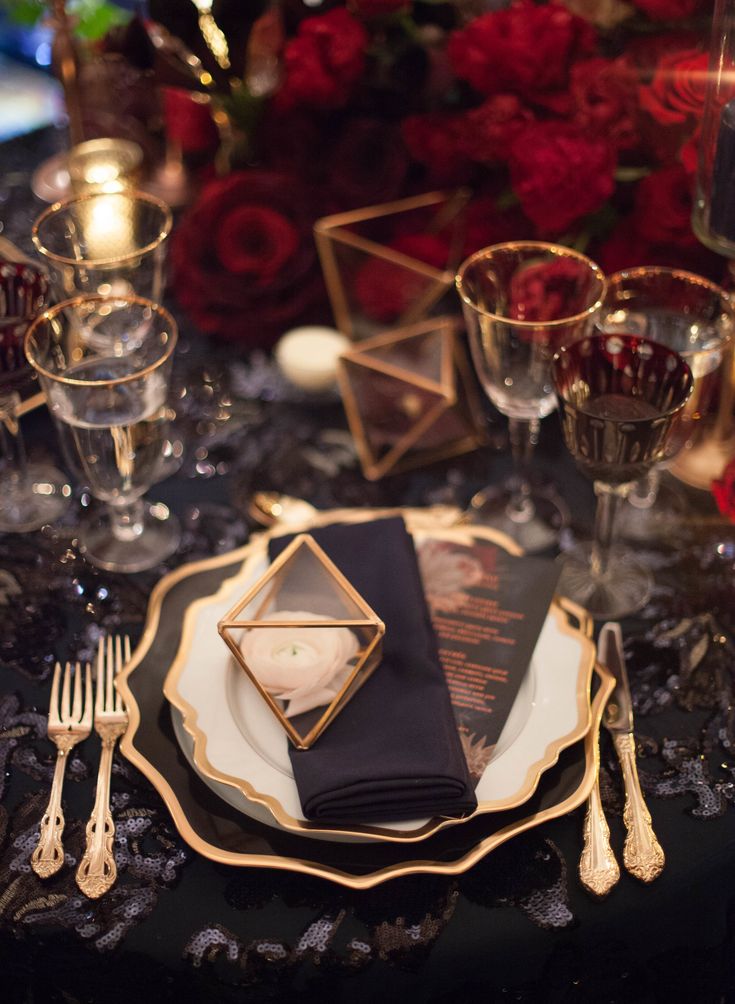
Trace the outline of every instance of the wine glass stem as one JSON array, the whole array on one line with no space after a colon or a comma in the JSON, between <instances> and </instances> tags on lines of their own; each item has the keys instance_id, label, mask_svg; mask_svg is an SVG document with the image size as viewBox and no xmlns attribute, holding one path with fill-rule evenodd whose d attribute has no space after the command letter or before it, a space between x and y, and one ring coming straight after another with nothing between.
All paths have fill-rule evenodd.
<instances>
[{"instance_id":1,"label":"wine glass stem","mask_svg":"<svg viewBox=\"0 0 735 1004\"><path fill-rule=\"evenodd\" d=\"M516 522L526 522L534 516L535 510L529 476L531 458L538 440L540 422L537 418L529 420L509 417L509 435L514 475L512 494L508 502L507 511L510 518Z\"/></svg>"},{"instance_id":2,"label":"wine glass stem","mask_svg":"<svg viewBox=\"0 0 735 1004\"><path fill-rule=\"evenodd\" d=\"M0 453L3 459L7 477L11 488L17 490L23 488L27 482L27 462L25 448L19 421L18 413L20 402L20 395L16 392L0 394Z\"/></svg>"},{"instance_id":3,"label":"wine glass stem","mask_svg":"<svg viewBox=\"0 0 735 1004\"><path fill-rule=\"evenodd\" d=\"M110 516L110 526L113 535L118 541L130 542L139 538L144 531L145 519L145 506L141 498L126 504L107 505Z\"/></svg>"},{"instance_id":4,"label":"wine glass stem","mask_svg":"<svg viewBox=\"0 0 735 1004\"><path fill-rule=\"evenodd\" d=\"M660 483L660 471L654 466L646 475L635 482L631 491L628 497L630 502L638 509L650 509L654 504L656 500Z\"/></svg>"},{"instance_id":5,"label":"wine glass stem","mask_svg":"<svg viewBox=\"0 0 735 1004\"><path fill-rule=\"evenodd\" d=\"M599 579L603 578L607 572L614 535L615 521L620 502L625 497L626 491L622 491L620 487L615 488L602 482L596 481L593 486L597 499L594 531L590 561L591 571L594 578ZM631 486L621 486L626 490Z\"/></svg>"}]
</instances>

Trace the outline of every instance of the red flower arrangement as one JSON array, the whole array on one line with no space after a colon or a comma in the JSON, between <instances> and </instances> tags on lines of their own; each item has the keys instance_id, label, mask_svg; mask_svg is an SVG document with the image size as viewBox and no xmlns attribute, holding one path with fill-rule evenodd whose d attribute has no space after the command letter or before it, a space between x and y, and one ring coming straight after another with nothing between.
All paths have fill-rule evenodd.
<instances>
[{"instance_id":1,"label":"red flower arrangement","mask_svg":"<svg viewBox=\"0 0 735 1004\"><path fill-rule=\"evenodd\" d=\"M712 493L718 508L722 515L735 523L735 459L728 464L720 479L713 482Z\"/></svg>"}]
</instances>

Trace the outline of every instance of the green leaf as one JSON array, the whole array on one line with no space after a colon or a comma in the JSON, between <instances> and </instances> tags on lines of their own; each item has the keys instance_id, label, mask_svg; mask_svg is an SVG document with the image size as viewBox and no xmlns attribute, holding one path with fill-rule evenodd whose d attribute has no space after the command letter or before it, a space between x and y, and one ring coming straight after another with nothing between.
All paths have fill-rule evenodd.
<instances>
[{"instance_id":1,"label":"green leaf","mask_svg":"<svg viewBox=\"0 0 735 1004\"><path fill-rule=\"evenodd\" d=\"M32 27L38 22L40 18L47 10L45 4L40 0L4 0L2 5L6 10L10 20L14 23L26 27Z\"/></svg>"},{"instance_id":2,"label":"green leaf","mask_svg":"<svg viewBox=\"0 0 735 1004\"><path fill-rule=\"evenodd\" d=\"M69 12L76 20L75 34L91 42L102 38L111 28L128 22L131 17L130 13L105 0L76 0L68 5Z\"/></svg>"}]
</instances>

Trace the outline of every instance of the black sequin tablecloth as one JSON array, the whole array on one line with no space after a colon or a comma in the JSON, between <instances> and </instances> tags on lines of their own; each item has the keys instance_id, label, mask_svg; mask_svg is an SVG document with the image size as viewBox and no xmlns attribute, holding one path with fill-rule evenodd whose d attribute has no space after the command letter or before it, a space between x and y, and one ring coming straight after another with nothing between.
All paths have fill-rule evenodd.
<instances>
[{"instance_id":1,"label":"black sequin tablecloth","mask_svg":"<svg viewBox=\"0 0 735 1004\"><path fill-rule=\"evenodd\" d=\"M130 577L100 572L85 563L76 550L74 524L89 498L78 490L66 520L52 531L0 538L0 999L10 1002L50 1002L321 1001L415 1000L419 1001L714 1002L734 999L735 919L735 527L719 519L707 494L682 490L688 514L675 533L636 545L655 569L657 588L643 615L625 626L634 698L641 779L668 862L661 878L646 888L626 874L606 901L592 901L576 877L582 834L582 809L516 837L459 877L422 876L397 879L369 891L355 891L307 876L213 864L188 849L151 784L118 754L112 773L119 882L99 902L85 899L73 882L96 777L97 745L82 744L71 757L65 786L67 867L44 883L30 871L29 858L53 773L54 751L44 734L53 659L91 657L100 631L126 629L139 635L152 585L170 566ZM500 421L494 425L496 445L459 460L370 484L362 478L338 400L305 398L283 382L267 355L208 345L184 323L175 376L179 465L153 492L180 515L186 532L176 563L227 551L245 542L253 528L247 506L253 490L268 488L308 499L317 506L464 504L478 487L508 472ZM29 192L29 166L55 150L56 138L50 131L4 145L0 189L2 233L28 250L31 221L41 206ZM555 478L575 513L571 534L590 532L593 493L564 452L554 417L544 422L537 469ZM603 734L601 784L618 858L623 840L621 777L611 744ZM49 418L41 409L23 418L31 453L53 449Z\"/></svg>"}]
</instances>

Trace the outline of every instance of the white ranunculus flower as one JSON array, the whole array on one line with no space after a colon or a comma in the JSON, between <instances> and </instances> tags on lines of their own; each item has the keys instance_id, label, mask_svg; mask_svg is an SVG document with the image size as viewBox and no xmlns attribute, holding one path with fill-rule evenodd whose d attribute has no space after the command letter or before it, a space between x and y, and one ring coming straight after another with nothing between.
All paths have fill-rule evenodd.
<instances>
[{"instance_id":1,"label":"white ranunculus flower","mask_svg":"<svg viewBox=\"0 0 735 1004\"><path fill-rule=\"evenodd\" d=\"M262 687L274 697L287 702L286 717L292 717L305 711L330 703L339 691L352 671L351 663L359 649L358 639L350 629L345 627L258 627L244 630L240 645L245 662ZM328 624L331 619L310 612L281 610L269 613L262 620L322 621Z\"/></svg>"}]
</instances>

